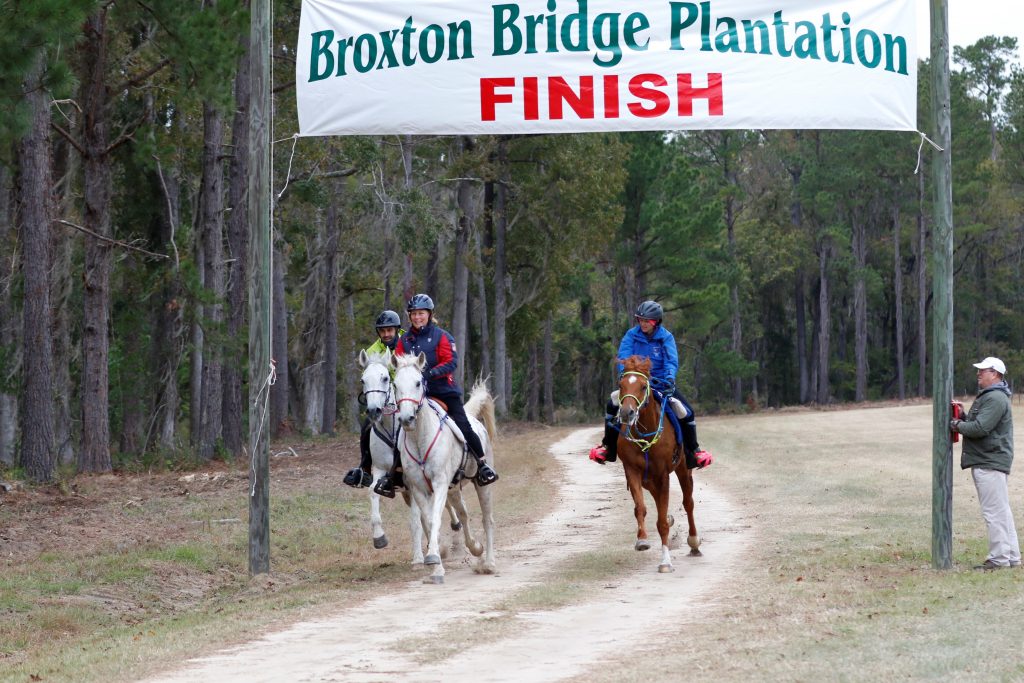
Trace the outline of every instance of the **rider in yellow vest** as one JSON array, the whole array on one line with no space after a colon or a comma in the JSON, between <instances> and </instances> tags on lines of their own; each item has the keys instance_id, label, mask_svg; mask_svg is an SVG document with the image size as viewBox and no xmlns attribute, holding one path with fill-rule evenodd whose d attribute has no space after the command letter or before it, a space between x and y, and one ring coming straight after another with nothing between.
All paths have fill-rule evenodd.
<instances>
[{"instance_id":1,"label":"rider in yellow vest","mask_svg":"<svg viewBox=\"0 0 1024 683\"><path fill-rule=\"evenodd\" d=\"M382 354L386 351L394 352L397 341L404 332L400 327L401 323L400 317L394 310L384 310L376 319L375 325L378 339L364 350L367 355ZM345 484L358 488L368 486L372 483L371 466L371 456L369 442L372 424L369 418L364 418L361 426L360 443L361 460L359 467L354 468L347 473L343 480Z\"/></svg>"}]
</instances>

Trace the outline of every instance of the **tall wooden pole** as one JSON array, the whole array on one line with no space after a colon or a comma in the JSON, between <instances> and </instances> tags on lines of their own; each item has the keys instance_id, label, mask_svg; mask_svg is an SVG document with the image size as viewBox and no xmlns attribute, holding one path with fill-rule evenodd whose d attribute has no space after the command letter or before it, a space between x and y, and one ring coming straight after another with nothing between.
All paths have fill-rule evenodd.
<instances>
[{"instance_id":1,"label":"tall wooden pole","mask_svg":"<svg viewBox=\"0 0 1024 683\"><path fill-rule=\"evenodd\" d=\"M272 119L270 58L271 32L271 0L251 0L251 35L250 66L252 88L251 115L249 134L250 162L247 209L251 234L248 253L250 270L248 291L250 314L249 341L249 421L251 468L250 476L249 569L251 575L269 572L269 433L268 414L271 335L271 226L270 213L271 123Z\"/></svg>"},{"instance_id":2,"label":"tall wooden pole","mask_svg":"<svg viewBox=\"0 0 1024 683\"><path fill-rule=\"evenodd\" d=\"M932 553L932 566L937 569L950 569L952 564L952 445L949 427L953 389L953 252L950 89L947 0L930 0L932 88L932 131L936 143L943 151L933 150L932 176L934 193L932 266L933 272L932 358L933 438Z\"/></svg>"}]
</instances>

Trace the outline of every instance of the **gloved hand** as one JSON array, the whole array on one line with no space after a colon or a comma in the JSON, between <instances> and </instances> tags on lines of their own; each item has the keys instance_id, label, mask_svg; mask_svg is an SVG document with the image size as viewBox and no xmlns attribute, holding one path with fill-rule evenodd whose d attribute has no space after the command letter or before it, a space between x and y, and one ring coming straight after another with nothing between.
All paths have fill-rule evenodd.
<instances>
[{"instance_id":1,"label":"gloved hand","mask_svg":"<svg viewBox=\"0 0 1024 683\"><path fill-rule=\"evenodd\" d=\"M423 386L426 387L431 378L429 371L424 371L422 375L422 378Z\"/></svg>"},{"instance_id":2,"label":"gloved hand","mask_svg":"<svg viewBox=\"0 0 1024 683\"><path fill-rule=\"evenodd\" d=\"M961 420L957 419L952 419L950 422L950 430L954 432L959 432L958 428Z\"/></svg>"}]
</instances>

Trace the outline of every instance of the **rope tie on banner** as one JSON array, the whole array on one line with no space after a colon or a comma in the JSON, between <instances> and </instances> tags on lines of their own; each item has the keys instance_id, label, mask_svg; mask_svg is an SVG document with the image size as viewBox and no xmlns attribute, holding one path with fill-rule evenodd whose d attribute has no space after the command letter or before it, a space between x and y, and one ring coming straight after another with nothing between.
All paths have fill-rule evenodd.
<instances>
[{"instance_id":1,"label":"rope tie on banner","mask_svg":"<svg viewBox=\"0 0 1024 683\"><path fill-rule=\"evenodd\" d=\"M255 496L256 480L256 458L267 413L268 413L270 387L276 383L276 361L271 358L269 372L264 382L257 393L253 403L254 407L259 411L260 415L259 425L255 441L251 446L251 457L252 485L250 496ZM263 401L263 405L262 410L259 410L261 400Z\"/></svg>"},{"instance_id":2,"label":"rope tie on banner","mask_svg":"<svg viewBox=\"0 0 1024 683\"><path fill-rule=\"evenodd\" d=\"M941 153L945 150L928 138L926 134L920 131L916 131L921 135L921 139L917 155L917 165L913 174L918 174L921 164L921 154L923 146L926 141Z\"/></svg>"},{"instance_id":3,"label":"rope tie on banner","mask_svg":"<svg viewBox=\"0 0 1024 683\"><path fill-rule=\"evenodd\" d=\"M291 138L293 143L289 160L287 173L286 174L285 184L281 191L277 194L276 199L280 200L287 188L290 181L290 175L292 167L292 163L295 155L295 151L299 134L296 132Z\"/></svg>"}]
</instances>

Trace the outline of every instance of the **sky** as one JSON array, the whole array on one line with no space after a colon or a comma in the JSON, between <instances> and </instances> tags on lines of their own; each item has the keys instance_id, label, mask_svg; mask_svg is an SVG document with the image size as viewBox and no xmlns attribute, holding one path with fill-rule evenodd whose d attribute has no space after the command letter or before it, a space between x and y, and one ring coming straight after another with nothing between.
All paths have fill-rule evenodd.
<instances>
[{"instance_id":1,"label":"sky","mask_svg":"<svg viewBox=\"0 0 1024 683\"><path fill-rule=\"evenodd\" d=\"M1018 63L1024 63L1021 56L1024 51L1024 3L1020 0L947 0L950 49L951 56L953 46L969 46L985 35L1013 36L1018 38ZM916 0L917 6L918 39L920 56L927 57L930 49L930 0Z\"/></svg>"}]
</instances>

